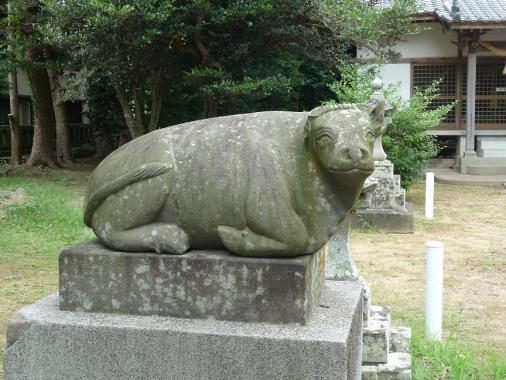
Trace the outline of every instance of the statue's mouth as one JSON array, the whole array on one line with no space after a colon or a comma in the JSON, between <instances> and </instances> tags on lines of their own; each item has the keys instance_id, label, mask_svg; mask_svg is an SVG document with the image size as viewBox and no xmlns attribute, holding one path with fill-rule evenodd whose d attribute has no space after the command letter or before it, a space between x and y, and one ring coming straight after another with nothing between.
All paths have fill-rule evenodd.
<instances>
[{"instance_id":1,"label":"statue's mouth","mask_svg":"<svg viewBox=\"0 0 506 380\"><path fill-rule=\"evenodd\" d=\"M333 173L352 174L358 174L371 175L374 170L375 169L369 168L349 168L345 169L329 167L329 171Z\"/></svg>"}]
</instances>

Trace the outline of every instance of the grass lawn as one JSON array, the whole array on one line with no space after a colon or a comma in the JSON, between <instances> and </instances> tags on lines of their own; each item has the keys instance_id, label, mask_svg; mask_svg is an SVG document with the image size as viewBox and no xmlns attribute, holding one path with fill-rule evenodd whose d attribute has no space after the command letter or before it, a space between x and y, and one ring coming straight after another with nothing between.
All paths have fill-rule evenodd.
<instances>
[{"instance_id":1,"label":"grass lawn","mask_svg":"<svg viewBox=\"0 0 506 380\"><path fill-rule=\"evenodd\" d=\"M352 254L360 273L372 286L372 304L391 305L395 323L410 325L414 331L412 346L414 355L413 374L414 379L506 379L506 190L497 188L473 187L460 187L436 184L435 197L435 216L433 220L424 220L424 183L419 183L408 192L407 199L415 205L415 234L390 234L370 232L363 233L353 232L351 242ZM431 346L422 340L424 319L425 243L430 240L441 240L445 243L444 282L444 331L446 340L444 344Z\"/></svg>"},{"instance_id":2,"label":"grass lawn","mask_svg":"<svg viewBox=\"0 0 506 380\"><path fill-rule=\"evenodd\" d=\"M414 203L416 212L416 232L411 235L393 235L370 232L352 234L352 252L361 273L371 284L374 304L392 305L394 320L399 324L410 325L413 329L412 349L414 357L413 379L506 379L506 331L504 326L506 309L506 191L497 189L437 186L435 216L434 221L424 221L421 215L423 211L423 185L416 185L409 193L409 200ZM57 291L57 257L63 247L93 237L92 233L82 223L82 199L87 173L39 171L8 177L0 177L0 357L5 347L5 332L8 321L16 310L44 296ZM423 309L424 243L435 238L446 243L445 276L445 341L440 344L432 344L423 340ZM26 190L28 197L24 202L8 196L7 191L15 191L19 186ZM3 370L0 363L0 379Z\"/></svg>"}]
</instances>

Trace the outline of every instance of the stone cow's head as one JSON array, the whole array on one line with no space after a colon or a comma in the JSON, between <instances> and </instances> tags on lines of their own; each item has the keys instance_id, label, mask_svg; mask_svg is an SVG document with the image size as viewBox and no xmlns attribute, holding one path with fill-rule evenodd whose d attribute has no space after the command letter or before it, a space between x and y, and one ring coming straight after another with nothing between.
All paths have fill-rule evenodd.
<instances>
[{"instance_id":1,"label":"stone cow's head","mask_svg":"<svg viewBox=\"0 0 506 380\"><path fill-rule=\"evenodd\" d=\"M324 170L328 172L333 179L343 181L364 181L374 170L373 149L375 139L384 133L386 126L384 101L365 104L344 104L323 106L313 109L308 115L307 132L310 146Z\"/></svg>"}]
</instances>

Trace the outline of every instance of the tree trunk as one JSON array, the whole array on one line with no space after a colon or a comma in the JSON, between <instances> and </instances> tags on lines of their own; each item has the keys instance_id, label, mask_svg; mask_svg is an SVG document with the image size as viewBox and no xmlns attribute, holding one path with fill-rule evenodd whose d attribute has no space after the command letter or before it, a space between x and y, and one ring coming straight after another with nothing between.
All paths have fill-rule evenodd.
<instances>
[{"instance_id":1,"label":"tree trunk","mask_svg":"<svg viewBox=\"0 0 506 380\"><path fill-rule=\"evenodd\" d=\"M217 102L213 99L209 97L205 97L204 99L204 103L203 118L210 118L217 117L218 115L218 107Z\"/></svg>"},{"instance_id":2,"label":"tree trunk","mask_svg":"<svg viewBox=\"0 0 506 380\"><path fill-rule=\"evenodd\" d=\"M144 132L143 128L140 128L138 123L130 107L127 95L125 91L121 86L116 86L116 97L120 104L122 109L126 124L130 133L132 139L142 136Z\"/></svg>"},{"instance_id":3,"label":"tree trunk","mask_svg":"<svg viewBox=\"0 0 506 380\"><path fill-rule=\"evenodd\" d=\"M137 125L137 129L141 131L143 135L145 132L143 120L144 112L144 101L143 90L135 89L133 92L133 98L135 114L135 120Z\"/></svg>"},{"instance_id":4,"label":"tree trunk","mask_svg":"<svg viewBox=\"0 0 506 380\"><path fill-rule=\"evenodd\" d=\"M53 108L51 90L48 75L46 69L29 67L27 71L28 76L31 86L35 115L34 132L32 148L30 157L27 163L28 166L47 165L54 168L58 167L55 155L55 120ZM30 53L28 52L27 62L31 62Z\"/></svg>"},{"instance_id":5,"label":"tree trunk","mask_svg":"<svg viewBox=\"0 0 506 380\"><path fill-rule=\"evenodd\" d=\"M19 103L18 92L17 75L16 70L9 72L8 78L9 84L10 113L8 116L10 127L10 134L11 138L10 142L11 158L11 165L19 165L22 163L21 140L21 127L19 123Z\"/></svg>"},{"instance_id":6,"label":"tree trunk","mask_svg":"<svg viewBox=\"0 0 506 380\"><path fill-rule=\"evenodd\" d=\"M17 69L15 68L8 73L10 108L10 113L8 116L10 128L10 134L11 138L10 142L11 160L11 165L19 165L22 163L21 140L21 127L19 121L19 101L18 94L17 73ZM9 37L14 41L15 29L11 22L9 20L8 29ZM8 47L8 51L13 59L15 55L15 46L11 42ZM7 9L9 17L12 13L10 0L7 4Z\"/></svg>"},{"instance_id":7,"label":"tree trunk","mask_svg":"<svg viewBox=\"0 0 506 380\"><path fill-rule=\"evenodd\" d=\"M55 119L56 135L56 152L58 163L63 166L69 165L73 164L73 160L71 148L70 133L67 120L65 103L61 100L62 94L62 88L59 79L59 75L58 71L52 68L48 68L47 71L50 84Z\"/></svg>"},{"instance_id":8,"label":"tree trunk","mask_svg":"<svg viewBox=\"0 0 506 380\"><path fill-rule=\"evenodd\" d=\"M154 85L151 103L151 113L149 122L148 127L149 132L153 131L157 129L160 115L163 95L165 84L165 79L163 69L159 67L157 74Z\"/></svg>"}]
</instances>

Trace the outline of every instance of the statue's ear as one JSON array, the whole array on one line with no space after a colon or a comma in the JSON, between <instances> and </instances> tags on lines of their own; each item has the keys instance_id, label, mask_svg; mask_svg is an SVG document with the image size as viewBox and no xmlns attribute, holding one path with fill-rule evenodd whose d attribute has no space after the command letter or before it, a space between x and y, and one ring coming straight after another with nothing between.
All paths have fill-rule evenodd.
<instances>
[{"instance_id":1,"label":"statue's ear","mask_svg":"<svg viewBox=\"0 0 506 380\"><path fill-rule=\"evenodd\" d=\"M388 117L389 117L398 110L397 109L397 108L392 106L386 105L388 106L384 111L385 115Z\"/></svg>"},{"instance_id":2,"label":"statue's ear","mask_svg":"<svg viewBox=\"0 0 506 380\"><path fill-rule=\"evenodd\" d=\"M311 119L308 114L308 119L307 119L305 124L304 127L304 137L307 138L309 137L311 129Z\"/></svg>"},{"instance_id":3,"label":"statue's ear","mask_svg":"<svg viewBox=\"0 0 506 380\"><path fill-rule=\"evenodd\" d=\"M374 127L375 133L377 137L383 135L391 121L390 115L396 111L396 108L388 105L384 99L374 99L369 102L369 110L372 122Z\"/></svg>"}]
</instances>

